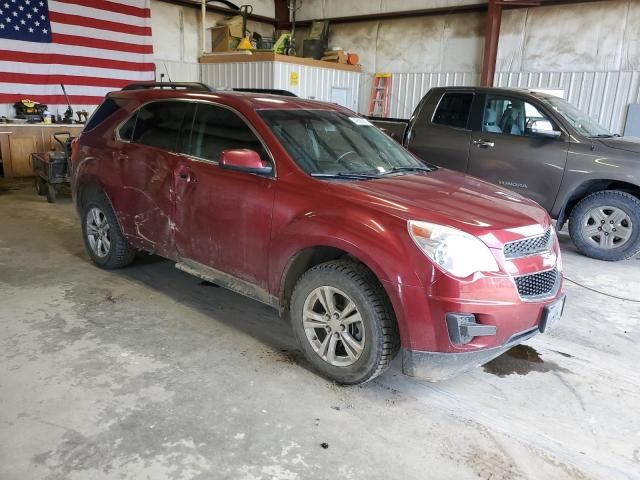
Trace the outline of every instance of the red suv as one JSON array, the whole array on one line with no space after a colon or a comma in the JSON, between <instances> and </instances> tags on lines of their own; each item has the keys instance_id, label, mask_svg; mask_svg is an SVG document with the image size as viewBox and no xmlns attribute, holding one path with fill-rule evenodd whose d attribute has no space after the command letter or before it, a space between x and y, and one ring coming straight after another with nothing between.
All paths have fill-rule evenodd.
<instances>
[{"instance_id":1,"label":"red suv","mask_svg":"<svg viewBox=\"0 0 640 480\"><path fill-rule=\"evenodd\" d=\"M401 348L404 373L437 381L486 362L513 346L547 329L561 316L564 302L559 246L548 214L534 202L496 186L462 174L424 164L365 119L340 106L284 96L212 90L202 84L136 84L108 95L73 146L72 165L74 198L81 218L84 241L91 259L102 268L117 268L130 264L141 250L173 260L178 268L289 313L296 338L308 361L322 374L342 384L363 383L382 373Z\"/></svg>"}]
</instances>

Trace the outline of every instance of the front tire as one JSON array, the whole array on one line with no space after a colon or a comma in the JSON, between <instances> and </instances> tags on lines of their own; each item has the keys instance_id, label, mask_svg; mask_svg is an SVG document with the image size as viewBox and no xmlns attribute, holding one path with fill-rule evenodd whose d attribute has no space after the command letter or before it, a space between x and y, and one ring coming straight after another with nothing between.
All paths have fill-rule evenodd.
<instances>
[{"instance_id":1,"label":"front tire","mask_svg":"<svg viewBox=\"0 0 640 480\"><path fill-rule=\"evenodd\" d=\"M318 265L307 271L298 281L293 292L291 306L291 318L294 334L307 360L324 376L340 384L359 384L369 381L386 370L399 348L399 335L393 310L384 290L372 272L360 263L348 260L337 260Z\"/></svg>"},{"instance_id":2,"label":"front tire","mask_svg":"<svg viewBox=\"0 0 640 480\"><path fill-rule=\"evenodd\" d=\"M625 192L611 190L597 192L590 195L581 200L573 209L569 221L569 233L577 249L583 254L589 257L606 261L621 261L632 257L640 252L640 200Z\"/></svg>"},{"instance_id":3,"label":"front tire","mask_svg":"<svg viewBox=\"0 0 640 480\"><path fill-rule=\"evenodd\" d=\"M110 203L104 195L96 192L89 197L83 206L82 213L82 226L83 238L86 249L93 262L101 268L110 269L122 268L132 263L137 251L132 247L122 233Z\"/></svg>"}]
</instances>

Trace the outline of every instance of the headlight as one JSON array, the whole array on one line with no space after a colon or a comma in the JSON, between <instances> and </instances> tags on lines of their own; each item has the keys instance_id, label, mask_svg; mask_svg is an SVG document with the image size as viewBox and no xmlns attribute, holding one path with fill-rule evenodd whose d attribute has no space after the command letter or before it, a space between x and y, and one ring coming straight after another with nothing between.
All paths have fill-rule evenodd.
<instances>
[{"instance_id":1,"label":"headlight","mask_svg":"<svg viewBox=\"0 0 640 480\"><path fill-rule=\"evenodd\" d=\"M457 277L464 278L476 272L494 272L499 271L495 258L487 246L479 239L469 234L457 229L436 224L418 221L408 221L408 228L410 235L418 247L434 262L446 271Z\"/></svg>"}]
</instances>

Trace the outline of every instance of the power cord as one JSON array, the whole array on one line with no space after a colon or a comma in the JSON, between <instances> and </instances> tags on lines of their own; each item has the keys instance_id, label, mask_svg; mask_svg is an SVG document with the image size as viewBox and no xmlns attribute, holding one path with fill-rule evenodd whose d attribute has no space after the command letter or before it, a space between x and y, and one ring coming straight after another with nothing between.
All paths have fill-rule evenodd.
<instances>
[{"instance_id":1,"label":"power cord","mask_svg":"<svg viewBox=\"0 0 640 480\"><path fill-rule=\"evenodd\" d=\"M565 280L589 291L609 297L620 300L636 303L640 303L640 300L632 299L618 296L601 291L587 286L569 278L565 276L564 279Z\"/></svg>"}]
</instances>

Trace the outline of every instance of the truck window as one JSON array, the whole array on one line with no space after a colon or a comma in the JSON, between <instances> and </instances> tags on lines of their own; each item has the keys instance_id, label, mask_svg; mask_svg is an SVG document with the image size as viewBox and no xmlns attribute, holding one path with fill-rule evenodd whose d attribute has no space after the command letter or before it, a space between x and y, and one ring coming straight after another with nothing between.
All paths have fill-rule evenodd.
<instances>
[{"instance_id":1,"label":"truck window","mask_svg":"<svg viewBox=\"0 0 640 480\"><path fill-rule=\"evenodd\" d=\"M484 132L498 133L519 136L525 136L531 132L532 128L551 131L556 130L552 121L535 106L521 99L501 96L487 95L485 105L482 128Z\"/></svg>"},{"instance_id":2,"label":"truck window","mask_svg":"<svg viewBox=\"0 0 640 480\"><path fill-rule=\"evenodd\" d=\"M447 93L441 98L432 120L433 123L460 128L466 128L473 99L473 93Z\"/></svg>"},{"instance_id":3,"label":"truck window","mask_svg":"<svg viewBox=\"0 0 640 480\"><path fill-rule=\"evenodd\" d=\"M270 162L270 159L260 140L243 119L229 109L213 105L199 104L197 109L192 131L190 148L188 153L196 157L214 161L218 160L220 153L225 150L236 149L250 149L256 151L263 160Z\"/></svg>"},{"instance_id":4,"label":"truck window","mask_svg":"<svg viewBox=\"0 0 640 480\"><path fill-rule=\"evenodd\" d=\"M174 152L182 150L179 144L185 124L190 126L195 105L189 102L169 101L161 101L148 104L139 110L131 138L131 142L147 145ZM126 123L120 131L120 136L127 133L123 131Z\"/></svg>"}]
</instances>

